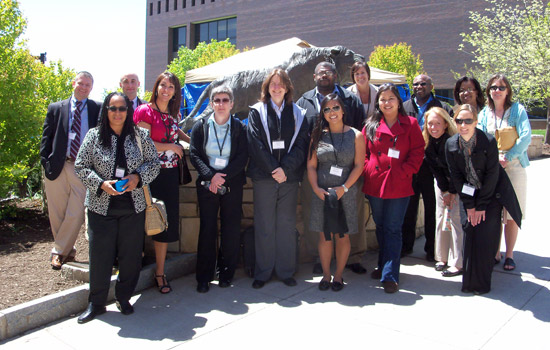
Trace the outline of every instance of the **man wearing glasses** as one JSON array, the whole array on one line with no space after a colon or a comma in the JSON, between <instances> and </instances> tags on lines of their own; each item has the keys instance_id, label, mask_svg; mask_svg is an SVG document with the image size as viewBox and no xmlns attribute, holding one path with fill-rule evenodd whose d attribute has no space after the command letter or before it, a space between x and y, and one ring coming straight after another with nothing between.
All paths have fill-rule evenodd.
<instances>
[{"instance_id":1,"label":"man wearing glasses","mask_svg":"<svg viewBox=\"0 0 550 350\"><path fill-rule=\"evenodd\" d=\"M74 246L81 227L84 222L84 201L86 189L74 172L74 162L82 141L88 130L96 126L101 104L88 98L93 86L93 76L89 73L84 71L77 73L72 83L74 89L71 98L49 105L44 123L40 149L41 163L44 169L45 181L45 190L48 202L48 213L52 232L54 239L54 244L51 254L51 268L58 270L64 263L73 261L76 253Z\"/></svg>"},{"instance_id":2,"label":"man wearing glasses","mask_svg":"<svg viewBox=\"0 0 550 350\"><path fill-rule=\"evenodd\" d=\"M402 256L408 255L412 252L416 235L416 225L420 194L422 194L424 205L424 215L425 223L424 230L426 242L424 248L427 260L433 263L435 250L435 216L436 204L434 186L434 178L426 162L423 162L421 167L418 173L414 175L412 183L415 194L411 196L406 214L404 220L402 230ZM422 74L414 78L413 83L413 94L410 100L404 102L404 108L408 115L415 117L418 121L420 128L423 129L425 120L424 115L426 111L433 107L440 107L446 110L452 118L453 114L452 108L447 104L436 99L432 92L433 86L432 80L428 75Z\"/></svg>"},{"instance_id":3,"label":"man wearing glasses","mask_svg":"<svg viewBox=\"0 0 550 350\"><path fill-rule=\"evenodd\" d=\"M360 100L356 95L341 87L336 83L338 79L337 71L335 65L329 62L321 62L316 66L313 77L316 87L309 91L305 92L296 104L306 110L306 115L310 128L310 134L315 124L315 121L320 112L320 105L325 96L331 93L337 94L343 101L345 110L344 113L344 123L361 131L364 124L365 114L363 106ZM366 234L364 224L364 195L359 191L357 200L358 214L358 233L350 235L351 249L346 267L359 274L363 274L368 271L361 265L362 258L367 249ZM317 259L313 269L313 274L322 274L322 268L318 258L318 233L309 230L310 208L312 191L306 173L302 185L302 196L301 194L303 225L304 223L303 235L308 253ZM359 188L362 188L362 176L358 181Z\"/></svg>"}]
</instances>

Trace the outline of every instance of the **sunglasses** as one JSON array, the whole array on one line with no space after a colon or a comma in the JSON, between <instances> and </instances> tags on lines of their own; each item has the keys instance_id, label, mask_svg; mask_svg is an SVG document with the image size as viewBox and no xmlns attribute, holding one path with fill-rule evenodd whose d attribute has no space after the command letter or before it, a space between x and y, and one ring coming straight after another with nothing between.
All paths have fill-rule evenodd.
<instances>
[{"instance_id":1,"label":"sunglasses","mask_svg":"<svg viewBox=\"0 0 550 350\"><path fill-rule=\"evenodd\" d=\"M502 91L504 91L508 88L505 86L498 86L494 85L490 87L490 90L495 91L499 90Z\"/></svg>"},{"instance_id":2,"label":"sunglasses","mask_svg":"<svg viewBox=\"0 0 550 350\"><path fill-rule=\"evenodd\" d=\"M470 118L466 119L462 119L456 118L455 121L457 125L461 125L464 124L469 125L473 124L474 121L475 120Z\"/></svg>"},{"instance_id":3,"label":"sunglasses","mask_svg":"<svg viewBox=\"0 0 550 350\"><path fill-rule=\"evenodd\" d=\"M425 82L418 83L417 81L417 83L413 83L413 86L416 87L421 86L423 87L429 85Z\"/></svg>"},{"instance_id":4,"label":"sunglasses","mask_svg":"<svg viewBox=\"0 0 550 350\"><path fill-rule=\"evenodd\" d=\"M213 103L216 104L220 104L224 103L223 104L231 102L229 98L224 98L222 99L218 98L217 98L213 100Z\"/></svg>"},{"instance_id":5,"label":"sunglasses","mask_svg":"<svg viewBox=\"0 0 550 350\"><path fill-rule=\"evenodd\" d=\"M111 106L107 107L107 109L112 112L116 112L117 110L121 112L125 112L129 109L128 108L127 106L122 106L118 107L114 106Z\"/></svg>"},{"instance_id":6,"label":"sunglasses","mask_svg":"<svg viewBox=\"0 0 550 350\"><path fill-rule=\"evenodd\" d=\"M342 108L338 105L336 105L331 108L327 107L323 109L323 113L325 114L329 114L331 111L335 112L339 112L341 109Z\"/></svg>"}]
</instances>

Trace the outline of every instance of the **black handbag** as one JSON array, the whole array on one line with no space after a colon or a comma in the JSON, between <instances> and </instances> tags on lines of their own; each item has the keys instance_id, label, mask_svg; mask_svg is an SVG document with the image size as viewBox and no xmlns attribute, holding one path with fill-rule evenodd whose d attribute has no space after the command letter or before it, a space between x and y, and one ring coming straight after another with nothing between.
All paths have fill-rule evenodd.
<instances>
[{"instance_id":1,"label":"black handbag","mask_svg":"<svg viewBox=\"0 0 550 350\"><path fill-rule=\"evenodd\" d=\"M185 154L178 160L179 176L179 183L180 185L184 185L189 183L193 180L192 179L187 163L185 158Z\"/></svg>"},{"instance_id":2,"label":"black handbag","mask_svg":"<svg viewBox=\"0 0 550 350\"><path fill-rule=\"evenodd\" d=\"M331 240L331 233L335 234L339 234L340 237L343 237L345 233L349 232L346 219L342 204L340 200L338 200L336 192L332 187L328 191L329 195L325 195L324 208L324 235L326 240L329 241Z\"/></svg>"}]
</instances>

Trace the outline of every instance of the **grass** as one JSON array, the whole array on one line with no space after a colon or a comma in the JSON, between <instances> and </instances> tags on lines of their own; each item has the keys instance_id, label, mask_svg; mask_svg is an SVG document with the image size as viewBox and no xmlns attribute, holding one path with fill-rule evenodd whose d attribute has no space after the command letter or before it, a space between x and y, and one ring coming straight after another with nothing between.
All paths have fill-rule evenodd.
<instances>
[{"instance_id":1,"label":"grass","mask_svg":"<svg viewBox=\"0 0 550 350\"><path fill-rule=\"evenodd\" d=\"M537 130L532 130L532 134L536 135L540 135L545 136L546 134L546 130L544 129L535 129Z\"/></svg>"}]
</instances>

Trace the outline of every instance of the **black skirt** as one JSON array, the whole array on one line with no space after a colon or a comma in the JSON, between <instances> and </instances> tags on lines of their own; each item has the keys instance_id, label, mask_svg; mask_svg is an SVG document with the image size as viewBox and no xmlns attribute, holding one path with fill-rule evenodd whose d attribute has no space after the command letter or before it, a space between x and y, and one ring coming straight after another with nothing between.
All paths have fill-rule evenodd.
<instances>
[{"instance_id":1,"label":"black skirt","mask_svg":"<svg viewBox=\"0 0 550 350\"><path fill-rule=\"evenodd\" d=\"M152 236L152 240L159 242L176 242L179 238L179 171L177 167L175 168L162 168L159 174L156 178L150 185L151 193L153 197L163 201L165 203L166 207L168 223L168 229L156 235Z\"/></svg>"}]
</instances>

